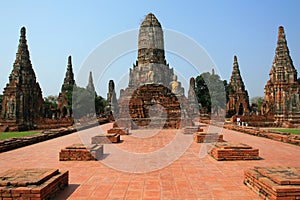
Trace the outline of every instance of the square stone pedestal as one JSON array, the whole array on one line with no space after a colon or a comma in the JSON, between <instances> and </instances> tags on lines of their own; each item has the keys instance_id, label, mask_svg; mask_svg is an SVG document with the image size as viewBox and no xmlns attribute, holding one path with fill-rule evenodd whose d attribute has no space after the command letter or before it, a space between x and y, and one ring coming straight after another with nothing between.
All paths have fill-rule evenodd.
<instances>
[{"instance_id":1,"label":"square stone pedestal","mask_svg":"<svg viewBox=\"0 0 300 200\"><path fill-rule=\"evenodd\" d=\"M210 133L202 132L198 132L193 134L194 141L198 143L203 143L220 142L224 142L223 137L223 135L219 135L218 133Z\"/></svg>"},{"instance_id":2,"label":"square stone pedestal","mask_svg":"<svg viewBox=\"0 0 300 200\"><path fill-rule=\"evenodd\" d=\"M213 147L208 153L214 158L219 161L226 160L256 160L260 159L259 155L259 151L258 149L254 149L250 146L242 143L237 143L219 142L221 143L216 143Z\"/></svg>"},{"instance_id":3,"label":"square stone pedestal","mask_svg":"<svg viewBox=\"0 0 300 200\"><path fill-rule=\"evenodd\" d=\"M88 148L87 148L82 144L74 144L70 146L69 146L64 149L63 148L59 154L59 160L62 161L87 161L98 160L103 154L103 146L101 145L93 145L92 147Z\"/></svg>"},{"instance_id":4,"label":"square stone pedestal","mask_svg":"<svg viewBox=\"0 0 300 200\"><path fill-rule=\"evenodd\" d=\"M296 199L300 199L300 168L298 167L254 167L253 169L249 169L244 171L244 184L264 199L279 200Z\"/></svg>"},{"instance_id":5,"label":"square stone pedestal","mask_svg":"<svg viewBox=\"0 0 300 200\"><path fill-rule=\"evenodd\" d=\"M48 199L53 199L56 194L61 190L68 186L68 171L63 171L61 172L57 169L12 169L7 171L0 174L0 199L14 199L12 200L23 199L41 200Z\"/></svg>"},{"instance_id":6,"label":"square stone pedestal","mask_svg":"<svg viewBox=\"0 0 300 200\"><path fill-rule=\"evenodd\" d=\"M193 134L199 132L203 132L203 129L198 126L185 126L187 127L183 128L183 133L186 134Z\"/></svg>"},{"instance_id":7,"label":"square stone pedestal","mask_svg":"<svg viewBox=\"0 0 300 200\"><path fill-rule=\"evenodd\" d=\"M124 135L128 135L129 133L128 128L122 127L115 127L106 131L108 132L106 133L111 134L115 134Z\"/></svg>"},{"instance_id":8,"label":"square stone pedestal","mask_svg":"<svg viewBox=\"0 0 300 200\"><path fill-rule=\"evenodd\" d=\"M94 144L102 144L119 143L120 141L120 135L118 134L107 134L103 135L98 135L91 138L91 143Z\"/></svg>"}]
</instances>

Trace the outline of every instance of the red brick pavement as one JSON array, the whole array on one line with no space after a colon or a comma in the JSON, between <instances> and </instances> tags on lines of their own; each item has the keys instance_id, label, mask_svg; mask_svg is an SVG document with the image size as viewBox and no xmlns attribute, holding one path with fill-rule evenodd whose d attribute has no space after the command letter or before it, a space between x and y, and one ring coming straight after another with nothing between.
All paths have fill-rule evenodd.
<instances>
[{"instance_id":1,"label":"red brick pavement","mask_svg":"<svg viewBox=\"0 0 300 200\"><path fill-rule=\"evenodd\" d=\"M204 144L192 142L186 151L177 160L162 168L145 173L137 173L120 171L112 168L98 161L71 161L65 162L59 161L59 153L61 149L72 144L81 142L77 133L50 140L36 144L0 154L0 170L2 171L13 168L57 168L61 170L69 170L70 182L70 186L58 195L56 199L70 199L74 200L91 199L197 199L260 199L243 184L244 175L243 171L254 166L287 166L300 167L300 147L249 135L229 130L223 129L223 134L226 141L247 143L246 144L259 149L262 160L246 161L217 161L205 153ZM122 142L118 144L108 144L123 150L128 153L133 153L138 157L163 149L175 139L177 131L173 130L168 130L158 131L154 135L150 130L145 130L145 135L150 137L139 137L135 131L130 135L121 135ZM111 159L112 164L121 162L122 166L129 166L124 169L132 169L131 163L135 161L122 158L123 154L119 156L111 154L106 154L106 156L103 161ZM84 136L88 136L89 132L95 134L100 133L100 129L104 131L112 127L111 123L79 132ZM154 160L147 160L147 162L138 166L147 168L148 164L159 167L159 163ZM194 137L191 135L186 135L178 142L188 142L187 137ZM109 148L104 146L104 154ZM168 154L162 154L161 157L168 156ZM180 149L180 145L175 147Z\"/></svg>"}]
</instances>

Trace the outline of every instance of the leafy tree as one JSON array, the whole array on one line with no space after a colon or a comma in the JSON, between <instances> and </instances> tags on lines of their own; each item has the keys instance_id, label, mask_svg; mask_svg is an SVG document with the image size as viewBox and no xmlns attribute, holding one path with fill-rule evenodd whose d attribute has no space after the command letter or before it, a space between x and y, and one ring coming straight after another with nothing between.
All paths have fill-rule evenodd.
<instances>
[{"instance_id":1,"label":"leafy tree","mask_svg":"<svg viewBox=\"0 0 300 200\"><path fill-rule=\"evenodd\" d=\"M59 97L51 95L47 97L44 97L44 109L45 117L47 117L51 118L52 115L51 110L51 109L55 109L57 108L58 98Z\"/></svg>"},{"instance_id":2,"label":"leafy tree","mask_svg":"<svg viewBox=\"0 0 300 200\"><path fill-rule=\"evenodd\" d=\"M300 76L297 80L297 81L300 85Z\"/></svg>"},{"instance_id":3,"label":"leafy tree","mask_svg":"<svg viewBox=\"0 0 300 200\"><path fill-rule=\"evenodd\" d=\"M251 101L252 107L257 106L257 110L260 110L261 108L262 103L263 105L264 99L263 97L258 97L260 96L251 98L250 103ZM254 110L255 112L255 109Z\"/></svg>"},{"instance_id":4,"label":"leafy tree","mask_svg":"<svg viewBox=\"0 0 300 200\"><path fill-rule=\"evenodd\" d=\"M222 81L219 76L220 75L214 74L210 74L209 72L205 72L198 76L196 78L195 90L198 101L202 106L203 107L207 108L209 112L214 113L218 115L220 110L224 110L226 107L226 95L225 88L227 85L227 81Z\"/></svg>"},{"instance_id":5,"label":"leafy tree","mask_svg":"<svg viewBox=\"0 0 300 200\"><path fill-rule=\"evenodd\" d=\"M103 97L99 96L95 96L95 106L96 114L99 115L102 113L104 113L104 109L106 105L106 101Z\"/></svg>"},{"instance_id":6,"label":"leafy tree","mask_svg":"<svg viewBox=\"0 0 300 200\"><path fill-rule=\"evenodd\" d=\"M62 92L66 95L67 105L68 103L67 108L68 109L71 111L72 114L72 105L73 91L77 89L77 86L75 85L67 85L62 87Z\"/></svg>"},{"instance_id":7,"label":"leafy tree","mask_svg":"<svg viewBox=\"0 0 300 200\"><path fill-rule=\"evenodd\" d=\"M75 87L77 88L74 88L72 97L73 103L72 102L73 116L74 118L79 119L86 116L93 116L96 114L98 115L104 111L104 106L105 108L106 103L105 99L100 96L97 95L96 92L83 88L79 87Z\"/></svg>"}]
</instances>

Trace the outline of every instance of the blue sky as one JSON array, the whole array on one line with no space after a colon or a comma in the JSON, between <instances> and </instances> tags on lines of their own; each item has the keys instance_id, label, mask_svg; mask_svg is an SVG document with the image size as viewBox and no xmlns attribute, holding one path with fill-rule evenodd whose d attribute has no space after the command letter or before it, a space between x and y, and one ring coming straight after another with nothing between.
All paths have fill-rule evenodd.
<instances>
[{"instance_id":1,"label":"blue sky","mask_svg":"<svg viewBox=\"0 0 300 200\"><path fill-rule=\"evenodd\" d=\"M299 18L300 1L293 0L281 1L268 0L260 1L256 0L252 1L227 0L221 1L173 1L169 0L161 1L111 1L93 0L81 1L77 0L51 1L18 1L13 0L1 2L0 11L0 66L1 70L0 77L0 88L3 89L8 81L8 77L11 72L17 49L20 29L24 25L27 30L27 37L31 59L36 75L45 96L58 94L62 84L66 69L68 55L72 55L74 72L77 77L82 65L97 46L112 37L129 30L138 29L141 22L149 12L154 13L164 28L171 29L188 36L204 48L213 61L217 70L223 79L229 80L231 74L233 62L233 56L237 55L243 80L249 93L250 97L263 96L263 89L269 77L268 74L272 65L276 46L278 26L282 25L285 29L290 54L298 71L300 64L300 31ZM129 53L126 59L120 59L114 63L119 66L118 73L126 73L136 60L136 52ZM118 77L113 77L113 73L106 77L94 77L97 92L106 98L108 79L118 79ZM179 67L177 63L172 63L172 55L167 53L167 61L176 68L185 68L183 61ZM86 86L88 75L86 75L86 83L78 81L80 86ZM190 74L198 75L196 71L191 70ZM114 49L107 49L108 52Z\"/></svg>"}]
</instances>

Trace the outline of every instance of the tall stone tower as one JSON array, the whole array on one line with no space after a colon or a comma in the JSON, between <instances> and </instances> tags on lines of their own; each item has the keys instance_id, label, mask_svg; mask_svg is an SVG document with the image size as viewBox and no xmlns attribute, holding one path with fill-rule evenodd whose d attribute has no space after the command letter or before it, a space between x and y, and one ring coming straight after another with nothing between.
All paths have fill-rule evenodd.
<instances>
[{"instance_id":1,"label":"tall stone tower","mask_svg":"<svg viewBox=\"0 0 300 200\"><path fill-rule=\"evenodd\" d=\"M22 130L33 129L40 118L43 117L43 101L41 89L38 82L37 83L36 78L31 62L27 44L26 35L26 31L25 27L22 27L19 42L18 50L16 54L16 59L13 65L13 69L9 77L9 82L4 89L3 96L1 119L1 125L9 127L9 130L14 130L18 131Z\"/></svg>"},{"instance_id":2,"label":"tall stone tower","mask_svg":"<svg viewBox=\"0 0 300 200\"><path fill-rule=\"evenodd\" d=\"M58 104L59 118L71 117L72 115L72 100L69 98L73 96L72 95L73 90L76 85L74 78L74 75L72 65L72 57L70 56L69 55L67 65L67 69L62 87L61 88L61 92L59 93L58 100Z\"/></svg>"},{"instance_id":3,"label":"tall stone tower","mask_svg":"<svg viewBox=\"0 0 300 200\"><path fill-rule=\"evenodd\" d=\"M240 73L238 61L236 56L234 56L233 70L232 73L229 84L230 91L229 92L229 100L227 104L226 113L227 116L231 116L236 114L239 115L244 115L249 113L250 112L249 105L249 97Z\"/></svg>"},{"instance_id":4,"label":"tall stone tower","mask_svg":"<svg viewBox=\"0 0 300 200\"><path fill-rule=\"evenodd\" d=\"M161 25L153 13L149 13L143 21L141 25L139 30L138 43L138 57L136 62L137 63L133 65L133 69L130 69L130 77L129 86L137 87L144 84L153 83L160 84L168 86L172 80L174 75L173 69L166 63L165 57L164 44L163 31Z\"/></svg>"},{"instance_id":5,"label":"tall stone tower","mask_svg":"<svg viewBox=\"0 0 300 200\"><path fill-rule=\"evenodd\" d=\"M90 91L95 92L95 88L93 80L92 72L90 71L89 75L88 86L87 84L86 89Z\"/></svg>"},{"instance_id":6,"label":"tall stone tower","mask_svg":"<svg viewBox=\"0 0 300 200\"><path fill-rule=\"evenodd\" d=\"M269 74L270 78L267 83L265 87L265 93L264 102L261 108L262 113L269 115L274 115L275 119L275 122L280 124L284 122L300 123L300 106L299 97L300 87L297 81L297 72L290 57L284 30L284 29L281 25L278 30L278 37L274 60L271 70Z\"/></svg>"},{"instance_id":7,"label":"tall stone tower","mask_svg":"<svg viewBox=\"0 0 300 200\"><path fill-rule=\"evenodd\" d=\"M184 95L184 91L172 68L170 68L165 59L164 42L163 31L160 23L152 13L149 13L145 18L140 26L138 38L138 53L137 60L133 67L129 72L129 82L128 87L120 92L118 117L116 122L119 126L123 126L131 128L142 128L146 127L157 128L178 128L184 124L190 123L190 126L192 122L187 120L187 101Z\"/></svg>"}]
</instances>

